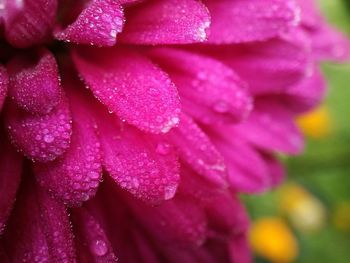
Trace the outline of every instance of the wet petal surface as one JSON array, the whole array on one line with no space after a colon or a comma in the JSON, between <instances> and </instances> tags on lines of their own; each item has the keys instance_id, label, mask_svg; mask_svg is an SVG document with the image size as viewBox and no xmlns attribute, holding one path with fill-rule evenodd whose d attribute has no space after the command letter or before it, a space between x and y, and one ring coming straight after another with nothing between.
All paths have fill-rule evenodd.
<instances>
[{"instance_id":1,"label":"wet petal surface","mask_svg":"<svg viewBox=\"0 0 350 263\"><path fill-rule=\"evenodd\" d=\"M199 42L205 41L207 37L207 30L210 24L210 16L207 9L200 1L190 0L158 0L154 1L145 1L145 3L127 11L126 16L126 22L124 30L119 39L123 42L139 44L179 44Z\"/></svg>"},{"instance_id":2,"label":"wet petal surface","mask_svg":"<svg viewBox=\"0 0 350 263\"><path fill-rule=\"evenodd\" d=\"M108 107L109 111L115 112L123 120L143 130L154 133L165 133L178 124L180 108L179 98L175 87L166 74L146 58L129 49L121 48L103 49L96 51L94 49L93 54L84 54L75 53L74 58L75 63L79 71L87 85L99 100Z\"/></svg>"}]
</instances>

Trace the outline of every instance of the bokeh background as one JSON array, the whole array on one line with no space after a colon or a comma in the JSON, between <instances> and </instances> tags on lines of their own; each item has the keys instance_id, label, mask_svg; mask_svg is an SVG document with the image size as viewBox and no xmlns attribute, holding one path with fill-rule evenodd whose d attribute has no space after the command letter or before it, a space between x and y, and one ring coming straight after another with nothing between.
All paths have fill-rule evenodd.
<instances>
[{"instance_id":1,"label":"bokeh background","mask_svg":"<svg viewBox=\"0 0 350 263\"><path fill-rule=\"evenodd\" d=\"M299 125L306 137L306 145L305 152L302 156L285 159L288 169L288 178L280 189L260 196L243 196L252 218L252 229L250 235L251 244L256 254L255 262L292 263L350 263L350 257L350 64L340 65L325 63L323 69L329 84L328 96L322 105L314 111L307 114L298 120ZM350 37L350 0L319 0L321 8L330 22L344 32Z\"/></svg>"}]
</instances>

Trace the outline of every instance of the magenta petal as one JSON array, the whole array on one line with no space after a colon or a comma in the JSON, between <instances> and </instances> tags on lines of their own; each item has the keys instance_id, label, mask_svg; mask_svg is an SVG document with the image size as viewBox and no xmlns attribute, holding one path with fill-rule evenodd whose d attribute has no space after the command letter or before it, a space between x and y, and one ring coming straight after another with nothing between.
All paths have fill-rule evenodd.
<instances>
[{"instance_id":1,"label":"magenta petal","mask_svg":"<svg viewBox=\"0 0 350 263\"><path fill-rule=\"evenodd\" d=\"M8 85L8 76L5 68L4 67L0 65L0 111L1 111L3 104L7 95Z\"/></svg>"},{"instance_id":2,"label":"magenta petal","mask_svg":"<svg viewBox=\"0 0 350 263\"><path fill-rule=\"evenodd\" d=\"M303 148L303 138L301 134L294 123L294 117L292 113L288 111L285 107L267 98L265 98L256 102L255 110L252 113L247 121L235 127L235 131L250 142L261 148L274 151L278 151L290 154L296 154L301 152Z\"/></svg>"},{"instance_id":3,"label":"magenta petal","mask_svg":"<svg viewBox=\"0 0 350 263\"><path fill-rule=\"evenodd\" d=\"M191 198L193 198L203 203L216 197L228 189L225 187L216 187L211 183L206 180L184 164L181 165L180 182L178 192L182 195Z\"/></svg>"},{"instance_id":4,"label":"magenta petal","mask_svg":"<svg viewBox=\"0 0 350 263\"><path fill-rule=\"evenodd\" d=\"M252 257L252 253L248 240L247 235L243 234L235 236L230 240L229 245L229 251L232 262L239 263L252 263L253 261Z\"/></svg>"},{"instance_id":5,"label":"magenta petal","mask_svg":"<svg viewBox=\"0 0 350 263\"><path fill-rule=\"evenodd\" d=\"M81 13L74 23L70 24L66 29L55 32L55 37L59 40L63 40L67 42L72 42L80 44L88 44L100 46L113 46L116 42L116 35L122 31L124 20L122 7L118 1L112 0L91 0L91 2Z\"/></svg>"},{"instance_id":6,"label":"magenta petal","mask_svg":"<svg viewBox=\"0 0 350 263\"><path fill-rule=\"evenodd\" d=\"M231 45L222 50L214 51L214 55L228 65L232 67L234 71L248 83L251 93L255 95L275 93L279 93L283 92L290 86L295 84L305 77L306 74L312 70L310 44L308 39L301 32L293 32L288 35L284 35L283 38L272 39L264 42L259 42L242 45ZM231 55L227 56L228 52Z\"/></svg>"},{"instance_id":7,"label":"magenta petal","mask_svg":"<svg viewBox=\"0 0 350 263\"><path fill-rule=\"evenodd\" d=\"M298 113L306 112L317 106L323 99L325 95L327 83L322 74L319 68L315 67L312 73L300 82L297 84L290 87L283 96L283 100L287 103L286 105L295 112Z\"/></svg>"},{"instance_id":8,"label":"magenta petal","mask_svg":"<svg viewBox=\"0 0 350 263\"><path fill-rule=\"evenodd\" d=\"M132 10L127 10L125 27L123 32L120 36L120 40L123 42L139 44L179 44L199 42L205 41L207 37L207 30L210 24L210 16L207 9L200 1L190 0L157 0L153 1L145 1L144 4L136 6Z\"/></svg>"},{"instance_id":9,"label":"magenta petal","mask_svg":"<svg viewBox=\"0 0 350 263\"><path fill-rule=\"evenodd\" d=\"M9 76L9 94L19 107L33 114L48 114L59 102L62 95L59 79L58 67L55 59L52 53L46 50L43 50L37 53L38 56L34 57L27 55L21 55L14 58L7 65Z\"/></svg>"},{"instance_id":10,"label":"magenta petal","mask_svg":"<svg viewBox=\"0 0 350 263\"><path fill-rule=\"evenodd\" d=\"M70 102L73 120L72 127L72 135L69 149L63 155L52 162L40 164L35 164L35 172L38 181L43 187L48 188L51 193L56 197L60 199L65 203L72 206L78 205L95 195L102 176L102 161L99 141L96 132L96 124L91 117L91 113L85 108L88 106L84 102L85 97L81 94L70 92Z\"/></svg>"},{"instance_id":11,"label":"magenta petal","mask_svg":"<svg viewBox=\"0 0 350 263\"><path fill-rule=\"evenodd\" d=\"M132 229L132 233L133 241L135 244L135 246L139 255L139 258L142 258L143 261L149 263L158 263L162 262L158 259L158 251L149 241L149 237L142 232L134 227Z\"/></svg>"},{"instance_id":12,"label":"magenta petal","mask_svg":"<svg viewBox=\"0 0 350 263\"><path fill-rule=\"evenodd\" d=\"M317 29L308 31L310 35L312 42L313 52L316 58L322 60L332 60L341 62L347 61L350 57L350 43L349 38L326 24L321 24Z\"/></svg>"},{"instance_id":13,"label":"magenta petal","mask_svg":"<svg viewBox=\"0 0 350 263\"><path fill-rule=\"evenodd\" d=\"M215 123L219 121L239 121L247 116L252 106L251 97L247 94L246 85L232 70L217 60L190 52L167 48L159 48L151 50L150 55L162 68L166 70L178 89L184 110L193 117L202 122L207 123Z\"/></svg>"},{"instance_id":14,"label":"magenta petal","mask_svg":"<svg viewBox=\"0 0 350 263\"><path fill-rule=\"evenodd\" d=\"M204 3L208 8L212 18L212 23L210 29L210 34L208 40L211 43L221 44L222 43L235 43L265 40L279 35L287 31L289 28L297 25L299 21L298 12L300 12L294 0L233 0L204 0Z\"/></svg>"},{"instance_id":15,"label":"magenta petal","mask_svg":"<svg viewBox=\"0 0 350 263\"><path fill-rule=\"evenodd\" d=\"M16 193L20 182L20 177L22 170L22 157L13 150L11 146L6 140L5 138L1 136L0 147L0 235L2 232L6 221L14 202L16 197Z\"/></svg>"},{"instance_id":16,"label":"magenta petal","mask_svg":"<svg viewBox=\"0 0 350 263\"><path fill-rule=\"evenodd\" d=\"M77 233L76 242L77 249L77 253L79 258L79 262L116 262L117 259L113 252L113 249L103 227L99 221L89 210L84 207L73 209L73 220L75 228L75 233Z\"/></svg>"},{"instance_id":17,"label":"magenta petal","mask_svg":"<svg viewBox=\"0 0 350 263\"><path fill-rule=\"evenodd\" d=\"M313 0L297 0L298 5L300 6L301 12L301 25L306 27L309 28L314 28L318 27L321 22L322 24L323 19L321 15L320 10L317 9L317 1Z\"/></svg>"},{"instance_id":18,"label":"magenta petal","mask_svg":"<svg viewBox=\"0 0 350 263\"><path fill-rule=\"evenodd\" d=\"M263 157L266 164L269 170L271 181L271 185L272 187L276 187L280 185L283 181L285 177L286 173L285 168L283 165L283 163L273 156L272 155L264 154Z\"/></svg>"},{"instance_id":19,"label":"magenta petal","mask_svg":"<svg viewBox=\"0 0 350 263\"><path fill-rule=\"evenodd\" d=\"M56 108L52 110L49 114L40 116L32 115L22 111L13 104L9 104L5 116L5 121L8 132L12 141L23 154L35 161L45 162L54 160L65 152L69 146L71 133L71 118L69 108L66 100L64 98Z\"/></svg>"},{"instance_id":20,"label":"magenta petal","mask_svg":"<svg viewBox=\"0 0 350 263\"><path fill-rule=\"evenodd\" d=\"M217 195L213 198L208 200L205 205L205 207L208 217L209 223L215 231L219 232L222 235L228 237L234 235L245 233L248 229L249 225L249 220L248 215L243 205L238 198L226 193L222 193L224 194Z\"/></svg>"},{"instance_id":21,"label":"magenta petal","mask_svg":"<svg viewBox=\"0 0 350 263\"><path fill-rule=\"evenodd\" d=\"M147 229L163 244L172 245L181 244L186 246L190 245L199 246L204 242L207 234L207 224L205 215L201 208L195 203L190 200L177 196L173 199L163 203L159 206L155 207L139 204L134 204L134 208L133 211Z\"/></svg>"},{"instance_id":22,"label":"magenta petal","mask_svg":"<svg viewBox=\"0 0 350 263\"><path fill-rule=\"evenodd\" d=\"M137 127L143 130L154 133L167 132L179 122L180 103L176 89L166 74L146 58L130 50L123 48L116 48L114 49L106 49L94 50L92 54L86 54L74 53L74 61L86 83L91 89L96 97L107 106L110 111L115 111L120 118Z\"/></svg>"},{"instance_id":23,"label":"magenta petal","mask_svg":"<svg viewBox=\"0 0 350 263\"><path fill-rule=\"evenodd\" d=\"M52 27L55 21L57 5L57 0L27 0L19 1L7 0L5 18L5 35L8 42L15 47L24 48L34 45L39 44L48 38Z\"/></svg>"},{"instance_id":24,"label":"magenta petal","mask_svg":"<svg viewBox=\"0 0 350 263\"><path fill-rule=\"evenodd\" d=\"M211 142L207 136L196 124L192 119L184 114L182 114L180 125L169 133L169 137L174 145L176 145L178 151L181 159L201 175L208 181L218 185L226 185L226 167L223 158L220 153Z\"/></svg>"},{"instance_id":25,"label":"magenta petal","mask_svg":"<svg viewBox=\"0 0 350 263\"><path fill-rule=\"evenodd\" d=\"M218 148L225 158L226 163L228 172L228 179L232 188L239 192L252 193L259 193L267 190L270 185L270 179L269 175L268 170L260 155L256 153L256 150L251 147L247 144L236 138L231 135L233 138L228 142L224 141L220 141L216 144Z\"/></svg>"},{"instance_id":26,"label":"magenta petal","mask_svg":"<svg viewBox=\"0 0 350 263\"><path fill-rule=\"evenodd\" d=\"M11 262L63 262L72 263L76 262L73 240L68 214L64 205L50 198L48 194L34 185L27 182L21 190L7 230L4 236L4 243Z\"/></svg>"},{"instance_id":27,"label":"magenta petal","mask_svg":"<svg viewBox=\"0 0 350 263\"><path fill-rule=\"evenodd\" d=\"M157 203L172 198L176 191L179 180L179 167L177 157L170 144L151 137L144 134L132 127L118 127L113 118L103 120L99 123L101 144L103 152L103 160L105 169L109 172L110 176L123 188L142 200L153 203Z\"/></svg>"}]
</instances>

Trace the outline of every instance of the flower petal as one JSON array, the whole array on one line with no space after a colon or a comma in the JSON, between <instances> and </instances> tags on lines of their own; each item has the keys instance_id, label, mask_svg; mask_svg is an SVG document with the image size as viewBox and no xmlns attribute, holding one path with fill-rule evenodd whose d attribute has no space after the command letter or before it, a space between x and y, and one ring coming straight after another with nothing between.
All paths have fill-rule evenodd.
<instances>
[{"instance_id":1,"label":"flower petal","mask_svg":"<svg viewBox=\"0 0 350 263\"><path fill-rule=\"evenodd\" d=\"M200 207L192 201L178 196L156 207L152 207L145 204L137 203L133 203L133 211L137 217L153 236L154 235L163 245L176 244L200 246L204 241L207 234L207 224L206 219L201 207Z\"/></svg>"},{"instance_id":2,"label":"flower petal","mask_svg":"<svg viewBox=\"0 0 350 263\"><path fill-rule=\"evenodd\" d=\"M0 111L1 111L3 104L7 95L8 85L8 76L5 68L4 67L0 65Z\"/></svg>"},{"instance_id":3,"label":"flower petal","mask_svg":"<svg viewBox=\"0 0 350 263\"><path fill-rule=\"evenodd\" d=\"M35 161L47 162L55 159L64 153L69 146L71 131L71 118L66 99L63 99L56 108L52 110L49 114L41 116L32 115L22 111L16 107L13 103L9 104L6 112L5 113L5 122L12 141L23 154Z\"/></svg>"},{"instance_id":4,"label":"flower petal","mask_svg":"<svg viewBox=\"0 0 350 263\"><path fill-rule=\"evenodd\" d=\"M242 235L239 235L235 236L230 240L229 245L229 251L232 262L243 263L253 263L252 254L250 247L246 233Z\"/></svg>"},{"instance_id":5,"label":"flower petal","mask_svg":"<svg viewBox=\"0 0 350 263\"><path fill-rule=\"evenodd\" d=\"M64 262L71 263L75 262L75 254L73 240L73 236L71 229L67 212L64 205L50 198L47 193L30 182L26 182L21 189L14 211L4 236L4 244L7 252L12 262Z\"/></svg>"},{"instance_id":6,"label":"flower petal","mask_svg":"<svg viewBox=\"0 0 350 263\"><path fill-rule=\"evenodd\" d=\"M320 10L318 10L316 1L312 0L297 0L298 5L300 6L301 12L301 25L306 27L309 28L317 28L319 25L323 20L321 15Z\"/></svg>"},{"instance_id":7,"label":"flower petal","mask_svg":"<svg viewBox=\"0 0 350 263\"><path fill-rule=\"evenodd\" d=\"M263 158L268 167L270 175L271 181L271 185L272 187L276 187L278 186L284 181L286 173L285 168L281 162L275 157L273 155L267 154L262 154Z\"/></svg>"},{"instance_id":8,"label":"flower petal","mask_svg":"<svg viewBox=\"0 0 350 263\"><path fill-rule=\"evenodd\" d=\"M227 237L234 235L245 233L249 227L249 218L247 213L243 205L238 198L238 197L230 195L229 193L222 193L221 195L217 195L213 198L208 200L205 205L205 207L208 218L209 223L212 229Z\"/></svg>"},{"instance_id":9,"label":"flower petal","mask_svg":"<svg viewBox=\"0 0 350 263\"><path fill-rule=\"evenodd\" d=\"M206 7L200 1L190 0L157 0L153 1L147 1L143 4L127 10L125 27L123 32L120 36L120 40L123 42L138 44L179 44L199 42L205 41L207 37L207 30L210 24L210 16Z\"/></svg>"},{"instance_id":10,"label":"flower petal","mask_svg":"<svg viewBox=\"0 0 350 263\"><path fill-rule=\"evenodd\" d=\"M52 27L55 21L57 5L57 0L28 0L18 1L6 0L5 17L5 35L8 42L12 45L19 48L26 48L38 44L48 39Z\"/></svg>"},{"instance_id":11,"label":"flower petal","mask_svg":"<svg viewBox=\"0 0 350 263\"><path fill-rule=\"evenodd\" d=\"M241 45L230 45L225 48L219 48L214 51L214 56L218 58L228 65L244 80L249 84L250 92L255 95L277 93L283 92L290 86L295 84L305 77L312 69L311 59L312 59L309 39L302 33L294 31L288 35L284 35L283 38L277 38L262 42L257 42Z\"/></svg>"},{"instance_id":12,"label":"flower petal","mask_svg":"<svg viewBox=\"0 0 350 263\"><path fill-rule=\"evenodd\" d=\"M109 172L110 176L123 188L127 190L137 197L147 202L156 203L172 198L174 196L179 180L179 167L177 157L170 144L142 133L131 126L119 127L114 118L107 118L103 120L101 118L99 123L101 144L103 152L103 160L105 169Z\"/></svg>"},{"instance_id":13,"label":"flower petal","mask_svg":"<svg viewBox=\"0 0 350 263\"><path fill-rule=\"evenodd\" d=\"M265 40L277 36L298 24L300 17L300 11L294 0L233 0L204 0L204 4L207 6L212 17L212 24L210 28L210 34L207 42L219 44L226 43L236 43Z\"/></svg>"},{"instance_id":14,"label":"flower petal","mask_svg":"<svg viewBox=\"0 0 350 263\"><path fill-rule=\"evenodd\" d=\"M75 229L75 233L77 234L76 241L77 253L79 258L79 262L115 262L118 260L114 254L113 249L103 227L97 218L89 210L84 207L79 208L72 210L73 221Z\"/></svg>"},{"instance_id":15,"label":"flower petal","mask_svg":"<svg viewBox=\"0 0 350 263\"><path fill-rule=\"evenodd\" d=\"M279 151L290 154L297 154L301 152L303 148L303 138L301 134L294 123L294 116L287 108L277 103L272 99L265 98L256 101L255 109L246 122L236 126L234 129L242 137L259 147L272 151Z\"/></svg>"},{"instance_id":16,"label":"flower petal","mask_svg":"<svg viewBox=\"0 0 350 263\"><path fill-rule=\"evenodd\" d=\"M10 211L14 203L16 197L16 193L19 185L22 169L22 157L13 150L11 146L3 136L1 136L0 145L0 234L1 234L5 225L7 219L10 213Z\"/></svg>"},{"instance_id":17,"label":"flower petal","mask_svg":"<svg viewBox=\"0 0 350 263\"><path fill-rule=\"evenodd\" d=\"M231 135L232 138L228 141L218 141L216 145L225 158L228 174L228 179L232 188L237 191L248 193L259 193L267 190L270 185L270 179L268 170L260 155L255 152L257 151L240 139L233 135Z\"/></svg>"},{"instance_id":18,"label":"flower petal","mask_svg":"<svg viewBox=\"0 0 350 263\"><path fill-rule=\"evenodd\" d=\"M118 1L112 0L91 0L88 6L84 9L76 20L65 29L55 32L55 36L58 40L62 40L68 42L73 42L79 44L88 44L100 46L113 46L116 42L116 35L122 31L124 20L122 7Z\"/></svg>"},{"instance_id":19,"label":"flower petal","mask_svg":"<svg viewBox=\"0 0 350 263\"><path fill-rule=\"evenodd\" d=\"M10 60L7 66L9 77L9 94L19 107L33 114L48 114L59 102L62 95L59 79L58 69L56 61L52 53L47 50L41 50L35 55L20 55Z\"/></svg>"},{"instance_id":20,"label":"flower petal","mask_svg":"<svg viewBox=\"0 0 350 263\"><path fill-rule=\"evenodd\" d=\"M187 113L198 120L205 123L215 123L219 121L239 121L247 116L252 107L252 101L246 90L246 84L229 68L217 60L187 51L182 51L178 49L166 48L151 49L150 55L170 76L178 89L181 99L182 106Z\"/></svg>"},{"instance_id":21,"label":"flower petal","mask_svg":"<svg viewBox=\"0 0 350 263\"><path fill-rule=\"evenodd\" d=\"M177 148L180 158L208 181L218 185L226 185L226 167L223 158L206 135L196 124L192 119L184 114L182 113L180 125L169 133L169 137L172 142Z\"/></svg>"},{"instance_id":22,"label":"flower petal","mask_svg":"<svg viewBox=\"0 0 350 263\"><path fill-rule=\"evenodd\" d=\"M178 192L179 193L184 196L195 199L203 203L207 202L210 199L212 199L219 195L228 189L225 187L217 187L210 183L191 169L184 164L181 165L180 182Z\"/></svg>"},{"instance_id":23,"label":"flower petal","mask_svg":"<svg viewBox=\"0 0 350 263\"><path fill-rule=\"evenodd\" d=\"M110 111L115 111L121 119L125 120L129 123L143 130L154 133L167 132L179 122L180 103L176 89L166 74L146 58L130 50L123 48L117 48L113 49L106 49L94 50L92 54L84 55L80 53L74 53L74 61L79 71L86 83L91 89L96 97L106 105Z\"/></svg>"},{"instance_id":24,"label":"flower petal","mask_svg":"<svg viewBox=\"0 0 350 263\"><path fill-rule=\"evenodd\" d=\"M326 92L327 84L319 68L315 67L311 74L307 76L307 77L297 84L292 86L287 90L285 94L282 95L282 100L286 103L287 107L297 113L307 112L316 106L322 101L324 97Z\"/></svg>"},{"instance_id":25,"label":"flower petal","mask_svg":"<svg viewBox=\"0 0 350 263\"><path fill-rule=\"evenodd\" d=\"M91 117L91 113L87 109L88 106L86 101L88 101L82 92L74 91L70 91L69 96L73 120L72 127L72 135L69 149L61 156L54 161L49 163L35 164L35 174L39 183L44 187L49 189L52 194L70 206L76 206L94 196L97 190L100 181L102 177L102 161L99 141L96 132L96 124Z\"/></svg>"},{"instance_id":26,"label":"flower petal","mask_svg":"<svg viewBox=\"0 0 350 263\"><path fill-rule=\"evenodd\" d=\"M314 54L317 59L322 60L332 60L340 62L345 62L349 60L350 56L350 42L348 37L343 34L339 32L334 28L323 23L316 29L307 31L310 35L312 43L312 49Z\"/></svg>"}]
</instances>

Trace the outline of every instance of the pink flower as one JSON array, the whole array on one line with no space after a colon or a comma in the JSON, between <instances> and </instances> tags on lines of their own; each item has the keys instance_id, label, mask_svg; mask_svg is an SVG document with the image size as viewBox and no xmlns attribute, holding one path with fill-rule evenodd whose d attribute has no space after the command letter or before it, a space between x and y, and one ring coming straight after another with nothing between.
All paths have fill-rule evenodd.
<instances>
[{"instance_id":1,"label":"pink flower","mask_svg":"<svg viewBox=\"0 0 350 263\"><path fill-rule=\"evenodd\" d=\"M0 92L1 123L0 170L0 262L114 262L118 259L122 262L251 262L246 237L249 222L248 217L238 197L238 192L255 193L265 191L281 182L284 172L274 153L298 154L302 149L302 137L292 121L296 115L315 106L323 97L325 84L317 65L321 59L346 59L348 52L348 41L327 25L315 9L311 1L277 0L148 0L73 0L1 0L0 13L4 39L1 43Z\"/></svg>"}]
</instances>

